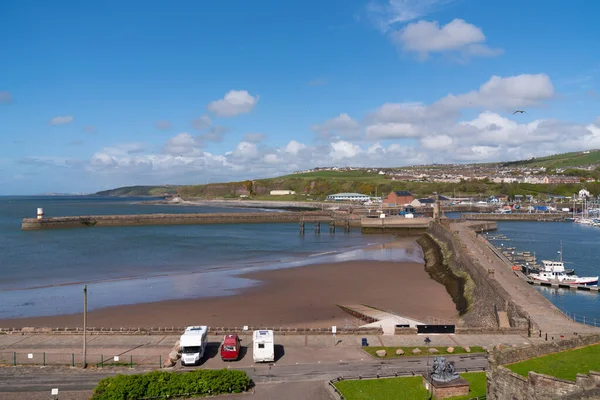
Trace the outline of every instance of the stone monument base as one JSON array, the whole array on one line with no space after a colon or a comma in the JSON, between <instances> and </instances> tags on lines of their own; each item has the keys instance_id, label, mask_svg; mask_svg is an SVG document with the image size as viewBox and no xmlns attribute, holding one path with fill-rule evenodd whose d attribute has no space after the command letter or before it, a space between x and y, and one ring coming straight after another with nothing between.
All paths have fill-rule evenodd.
<instances>
[{"instance_id":1,"label":"stone monument base","mask_svg":"<svg viewBox=\"0 0 600 400\"><path fill-rule=\"evenodd\" d=\"M462 378L455 379L449 382L440 382L433 380L429 383L425 377L423 377L423 383L425 387L429 387L435 399L442 399L450 397L459 396L465 396L469 394L469 382Z\"/></svg>"}]
</instances>

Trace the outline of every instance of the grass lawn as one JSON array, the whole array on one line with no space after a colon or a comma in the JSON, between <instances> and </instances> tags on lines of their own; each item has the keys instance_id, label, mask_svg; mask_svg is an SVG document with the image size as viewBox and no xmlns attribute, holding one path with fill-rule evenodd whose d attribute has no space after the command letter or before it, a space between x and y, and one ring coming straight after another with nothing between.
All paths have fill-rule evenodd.
<instances>
[{"instance_id":1,"label":"grass lawn","mask_svg":"<svg viewBox=\"0 0 600 400\"><path fill-rule=\"evenodd\" d=\"M422 382L422 376L413 377L388 378L364 380L347 380L336 383L336 386L347 400L385 400L404 399L408 400L415 399L427 399L427 392ZM486 395L486 377L484 372L466 373L460 375L470 383L470 392L468 396L464 396L449 398L452 400L464 400L479 396Z\"/></svg>"},{"instance_id":2,"label":"grass lawn","mask_svg":"<svg viewBox=\"0 0 600 400\"><path fill-rule=\"evenodd\" d=\"M421 399L427 399L427 392L422 383L422 376L415 377L388 378L365 380L347 380L336 383L336 386L347 400L366 400Z\"/></svg>"},{"instance_id":3,"label":"grass lawn","mask_svg":"<svg viewBox=\"0 0 600 400\"><path fill-rule=\"evenodd\" d=\"M466 396L459 396L448 398L446 400L467 400L472 398L486 395L486 389L487 383L486 376L485 372L476 372L472 373L464 373L459 375L470 383L469 394Z\"/></svg>"},{"instance_id":4,"label":"grass lawn","mask_svg":"<svg viewBox=\"0 0 600 400\"><path fill-rule=\"evenodd\" d=\"M403 347L390 347L372 346L363 347L361 348L370 355L376 358L388 358L407 357L416 356L411 353L413 349L419 348L422 352L419 356L427 355L427 347L423 346L411 347L401 346ZM448 353L447 350L448 347L436 347L432 346L431 349L435 348L440 352L436 354L430 354L430 356L440 355L457 354L466 354L467 352L461 347L454 347L454 353ZM478 353L485 352L482 347L473 346L475 347L470 347L471 353ZM386 357L378 357L375 352L379 350L386 350L387 352ZM405 353L404 355L396 355L396 350L400 348L403 349Z\"/></svg>"},{"instance_id":5,"label":"grass lawn","mask_svg":"<svg viewBox=\"0 0 600 400\"><path fill-rule=\"evenodd\" d=\"M587 374L591 370L597 371L600 370L600 344L598 344L578 349L555 353L544 356L505 366L514 372L526 377L529 371L545 374L559 378L568 380L575 381L577 373Z\"/></svg>"}]
</instances>

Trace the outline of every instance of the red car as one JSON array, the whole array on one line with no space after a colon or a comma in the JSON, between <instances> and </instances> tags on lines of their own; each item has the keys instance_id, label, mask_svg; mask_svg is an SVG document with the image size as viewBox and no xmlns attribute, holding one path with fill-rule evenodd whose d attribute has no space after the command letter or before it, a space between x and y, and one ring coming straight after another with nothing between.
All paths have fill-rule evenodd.
<instances>
[{"instance_id":1,"label":"red car","mask_svg":"<svg viewBox=\"0 0 600 400\"><path fill-rule=\"evenodd\" d=\"M223 341L221 345L220 351L221 357L223 361L234 361L238 360L241 348L240 339L237 335L233 334L234 335L225 335Z\"/></svg>"}]
</instances>

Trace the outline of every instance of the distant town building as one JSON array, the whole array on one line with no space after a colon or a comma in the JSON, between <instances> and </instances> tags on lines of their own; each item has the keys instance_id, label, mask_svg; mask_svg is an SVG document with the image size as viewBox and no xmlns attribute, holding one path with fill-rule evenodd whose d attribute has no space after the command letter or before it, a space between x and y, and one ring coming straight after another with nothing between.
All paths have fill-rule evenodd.
<instances>
[{"instance_id":1,"label":"distant town building","mask_svg":"<svg viewBox=\"0 0 600 400\"><path fill-rule=\"evenodd\" d=\"M579 177L565 176L546 176L543 181L544 184L573 184L580 183L581 178Z\"/></svg>"},{"instance_id":2,"label":"distant town building","mask_svg":"<svg viewBox=\"0 0 600 400\"><path fill-rule=\"evenodd\" d=\"M392 191L383 201L383 205L406 205L411 203L414 199L413 195L407 191Z\"/></svg>"},{"instance_id":3,"label":"distant town building","mask_svg":"<svg viewBox=\"0 0 600 400\"><path fill-rule=\"evenodd\" d=\"M358 193L337 193L339 194L334 194L326 196L326 201L348 201L363 202L368 201L370 200L370 196Z\"/></svg>"},{"instance_id":4,"label":"distant town building","mask_svg":"<svg viewBox=\"0 0 600 400\"><path fill-rule=\"evenodd\" d=\"M421 199L414 199L410 204L411 206L416 207L431 207L435 204L435 200L431 198L423 198Z\"/></svg>"},{"instance_id":5,"label":"distant town building","mask_svg":"<svg viewBox=\"0 0 600 400\"><path fill-rule=\"evenodd\" d=\"M296 192L292 190L271 190L270 193L271 196L277 196L288 195L292 195L296 194Z\"/></svg>"}]
</instances>

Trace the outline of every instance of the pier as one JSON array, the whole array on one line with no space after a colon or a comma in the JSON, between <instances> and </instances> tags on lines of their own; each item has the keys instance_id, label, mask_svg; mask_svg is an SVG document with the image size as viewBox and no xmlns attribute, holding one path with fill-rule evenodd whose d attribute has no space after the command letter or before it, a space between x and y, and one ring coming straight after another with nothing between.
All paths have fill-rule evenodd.
<instances>
[{"instance_id":1,"label":"pier","mask_svg":"<svg viewBox=\"0 0 600 400\"><path fill-rule=\"evenodd\" d=\"M396 232L401 232L415 234L421 234L426 232L430 224L433 219L429 217L410 218L406 218L402 216L390 216L392 217L378 218L374 218L364 217L360 219L362 233L373 233Z\"/></svg>"},{"instance_id":2,"label":"pier","mask_svg":"<svg viewBox=\"0 0 600 400\"><path fill-rule=\"evenodd\" d=\"M600 293L600 288L597 286L590 286L578 284L573 284L557 282L545 282L532 279L520 270L514 270L512 267L516 265L522 267L522 266L510 259L507 255L502 252L487 240L484 240L486 244L496 255L499 258L506 264L507 268L511 268L516 276L522 279L529 284L533 286L538 286L549 287L559 289L576 290ZM537 265L534 259L534 266Z\"/></svg>"},{"instance_id":3,"label":"pier","mask_svg":"<svg viewBox=\"0 0 600 400\"><path fill-rule=\"evenodd\" d=\"M511 262L482 236L476 233L482 229L481 223L471 222L458 222L448 221L444 224L434 223L430 232L437 238L447 243L455 255L455 262L465 265L473 265L469 272L475 283L476 306L482 314L491 306L485 302L497 305L499 311L507 311L511 327L516 323L520 325L524 322L530 321L529 333L535 328L552 335L592 332L596 332L595 328L580 324L572 321L539 292L533 288L533 286L521 271L513 271ZM524 316L527 321L521 321ZM585 287L577 290L586 290Z\"/></svg>"},{"instance_id":4,"label":"pier","mask_svg":"<svg viewBox=\"0 0 600 400\"><path fill-rule=\"evenodd\" d=\"M535 221L558 222L565 221L567 217L569 217L568 213L512 213L508 214L492 213L462 213L462 219L467 220L477 220L500 221Z\"/></svg>"},{"instance_id":5,"label":"pier","mask_svg":"<svg viewBox=\"0 0 600 400\"><path fill-rule=\"evenodd\" d=\"M79 216L47 217L27 218L22 219L22 230L33 230L67 228L137 226L160 225L222 224L247 223L286 223L303 221L318 224L322 222L327 223L338 221L347 225L346 221L352 218L347 214L338 214L326 211L309 211L307 212L259 212L237 213L198 213L176 214L148 214L126 215L101 215Z\"/></svg>"}]
</instances>

